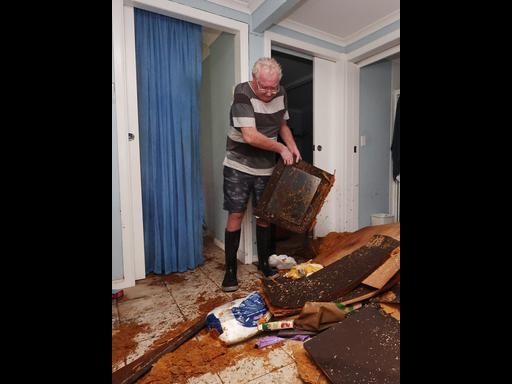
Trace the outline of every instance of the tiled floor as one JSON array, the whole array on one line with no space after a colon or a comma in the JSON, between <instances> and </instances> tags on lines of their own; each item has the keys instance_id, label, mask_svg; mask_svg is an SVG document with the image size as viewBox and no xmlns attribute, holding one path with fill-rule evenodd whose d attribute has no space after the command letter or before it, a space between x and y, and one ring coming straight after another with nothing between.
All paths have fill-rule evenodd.
<instances>
[{"instance_id":1,"label":"tiled floor","mask_svg":"<svg viewBox=\"0 0 512 384\"><path fill-rule=\"evenodd\" d=\"M238 277L240 288L237 292L225 293L220 288L224 274L224 252L207 239L204 246L205 264L192 271L162 276L151 276L143 280L138 281L135 287L124 289L124 297L112 301L112 334L117 333L120 325L132 323L147 324L146 331L135 336L136 348L121 362L112 366L112 372L142 356L161 335L176 327L180 322L196 319L221 304L245 296L257 288L257 282L261 275L255 266L238 264ZM249 383L253 384L274 383L302 383L303 381L299 378L290 345L296 341L287 341L280 346L269 351L267 358L258 357L244 358L233 362L233 365L217 373L209 373L191 378L186 383L202 383ZM255 344L255 337L245 342Z\"/></svg>"}]
</instances>

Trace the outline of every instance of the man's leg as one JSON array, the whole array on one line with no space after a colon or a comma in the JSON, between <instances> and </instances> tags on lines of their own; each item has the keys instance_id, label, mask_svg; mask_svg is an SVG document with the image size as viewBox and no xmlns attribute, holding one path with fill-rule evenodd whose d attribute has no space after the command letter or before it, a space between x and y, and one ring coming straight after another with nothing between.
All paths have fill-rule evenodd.
<instances>
[{"instance_id":1,"label":"man's leg","mask_svg":"<svg viewBox=\"0 0 512 384\"><path fill-rule=\"evenodd\" d=\"M277 228L275 224L270 224L270 231L271 235L270 239L270 248L269 253L270 255L275 254L277 254L276 249L276 228ZM258 262L258 264L257 269L260 270L260 266Z\"/></svg>"},{"instance_id":2,"label":"man's leg","mask_svg":"<svg viewBox=\"0 0 512 384\"><path fill-rule=\"evenodd\" d=\"M225 233L225 275L222 284L222 290L228 292L238 290L237 271L237 253L239 246L240 237L241 231L240 227L244 212L240 213L229 213Z\"/></svg>"},{"instance_id":3,"label":"man's leg","mask_svg":"<svg viewBox=\"0 0 512 384\"><path fill-rule=\"evenodd\" d=\"M277 228L276 224L272 224L270 225L271 231L271 240L270 255L275 254L277 254L276 247L276 234Z\"/></svg>"},{"instance_id":4,"label":"man's leg","mask_svg":"<svg viewBox=\"0 0 512 384\"><path fill-rule=\"evenodd\" d=\"M273 250L272 237L272 230L270 224L261 218L257 218L256 227L256 234L258 258L259 268L265 277L270 277L278 274L276 271L270 268L268 261ZM270 178L269 176L260 176L255 178L254 186L253 203L256 207Z\"/></svg>"},{"instance_id":5,"label":"man's leg","mask_svg":"<svg viewBox=\"0 0 512 384\"><path fill-rule=\"evenodd\" d=\"M257 221L256 230L257 248L258 256L259 268L265 277L270 277L276 275L278 273L270 268L268 261L271 254L271 229L270 224L258 218Z\"/></svg>"},{"instance_id":6,"label":"man's leg","mask_svg":"<svg viewBox=\"0 0 512 384\"><path fill-rule=\"evenodd\" d=\"M228 167L224 167L224 209L229 212L225 231L225 275L222 284L222 290L229 292L238 290L237 271L237 253L239 246L241 230L241 224L250 194L251 185L250 180L250 175L245 174Z\"/></svg>"}]
</instances>

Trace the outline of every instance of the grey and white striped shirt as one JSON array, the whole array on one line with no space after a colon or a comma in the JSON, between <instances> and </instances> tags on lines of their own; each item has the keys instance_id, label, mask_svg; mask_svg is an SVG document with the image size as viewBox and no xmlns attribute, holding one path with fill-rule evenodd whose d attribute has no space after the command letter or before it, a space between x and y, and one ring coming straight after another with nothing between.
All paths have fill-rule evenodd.
<instances>
[{"instance_id":1,"label":"grey and white striped shirt","mask_svg":"<svg viewBox=\"0 0 512 384\"><path fill-rule=\"evenodd\" d=\"M241 127L255 127L258 131L272 140L276 140L283 119L289 120L286 90L281 86L279 91L271 101L266 103L260 100L252 89L249 82L244 82L236 86L230 112L230 125L227 136L226 155L223 164L227 166L249 174L262 176L271 175L276 162L276 156L274 152L261 149L245 143L241 131Z\"/></svg>"}]
</instances>

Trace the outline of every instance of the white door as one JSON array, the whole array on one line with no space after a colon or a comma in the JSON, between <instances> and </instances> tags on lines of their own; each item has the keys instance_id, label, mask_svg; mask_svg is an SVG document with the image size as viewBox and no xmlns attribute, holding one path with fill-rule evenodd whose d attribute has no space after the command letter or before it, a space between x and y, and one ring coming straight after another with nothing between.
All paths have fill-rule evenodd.
<instances>
[{"instance_id":1,"label":"white door","mask_svg":"<svg viewBox=\"0 0 512 384\"><path fill-rule=\"evenodd\" d=\"M313 164L317 167L332 174L335 173L336 163L336 154L343 150L340 142L337 137L336 122L337 110L340 106L335 105L335 100L338 100L336 87L338 83L337 78L336 64L334 62L316 57L314 57L313 64L313 141L314 148L313 157ZM328 195L321 210L317 216L317 222L314 228L314 236L319 237L324 236L328 233L336 230L337 216L336 192L337 186L341 181L337 180Z\"/></svg>"}]
</instances>

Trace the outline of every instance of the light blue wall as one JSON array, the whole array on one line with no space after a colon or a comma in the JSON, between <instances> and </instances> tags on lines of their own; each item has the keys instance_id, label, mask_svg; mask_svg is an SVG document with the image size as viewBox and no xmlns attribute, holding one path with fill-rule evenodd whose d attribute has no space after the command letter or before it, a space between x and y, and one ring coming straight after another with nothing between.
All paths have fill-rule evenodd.
<instances>
[{"instance_id":1,"label":"light blue wall","mask_svg":"<svg viewBox=\"0 0 512 384\"><path fill-rule=\"evenodd\" d=\"M123 279L123 273L122 242L121 233L120 195L119 173L118 164L117 134L115 106L115 96L113 92L112 97L112 280ZM114 84L114 72L113 49L112 52L112 81Z\"/></svg>"},{"instance_id":2,"label":"light blue wall","mask_svg":"<svg viewBox=\"0 0 512 384\"><path fill-rule=\"evenodd\" d=\"M360 74L360 136L366 136L366 146L360 147L359 169L359 228L370 225L372 213L389 213L389 183L390 149L391 69L391 62L380 62L361 68Z\"/></svg>"},{"instance_id":3,"label":"light blue wall","mask_svg":"<svg viewBox=\"0 0 512 384\"><path fill-rule=\"evenodd\" d=\"M263 35L255 32L250 32L249 35L249 80L252 79L252 68L257 59L264 55L264 42Z\"/></svg>"},{"instance_id":4,"label":"light blue wall","mask_svg":"<svg viewBox=\"0 0 512 384\"><path fill-rule=\"evenodd\" d=\"M210 54L203 62L203 80L201 94L201 132L202 166L205 197L205 206L208 230L220 241L224 242L224 231L226 223L227 212L223 210L223 162L225 151L227 130L229 126L229 114L232 98L233 88L235 84L234 51L234 36L223 32L210 47Z\"/></svg>"}]
</instances>

